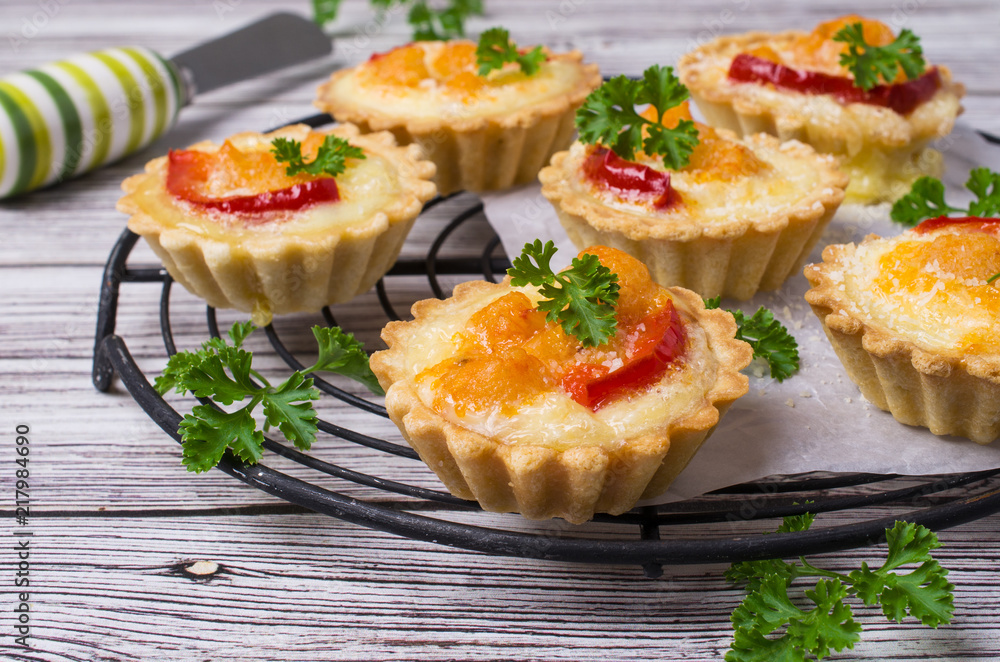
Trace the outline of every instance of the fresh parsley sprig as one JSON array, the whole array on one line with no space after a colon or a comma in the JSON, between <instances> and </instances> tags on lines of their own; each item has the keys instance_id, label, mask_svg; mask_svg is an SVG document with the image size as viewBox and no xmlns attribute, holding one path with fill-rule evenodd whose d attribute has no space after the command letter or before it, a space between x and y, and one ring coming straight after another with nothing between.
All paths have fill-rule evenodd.
<instances>
[{"instance_id":1,"label":"fresh parsley sprig","mask_svg":"<svg viewBox=\"0 0 1000 662\"><path fill-rule=\"evenodd\" d=\"M834 35L833 41L848 44L848 51L840 56L840 64L850 70L854 77L855 86L868 91L880 83L893 83L900 67L909 80L915 79L924 73L926 67L919 38L910 29L903 29L893 42L885 46L875 46L865 43L863 25L859 22L847 25Z\"/></svg>"},{"instance_id":2,"label":"fresh parsley sprig","mask_svg":"<svg viewBox=\"0 0 1000 662\"><path fill-rule=\"evenodd\" d=\"M282 137L275 138L272 142L272 152L279 163L288 163L285 174L292 176L301 173L317 176L324 174L336 176L343 172L347 158L362 159L366 158L361 148L352 145L345 139L332 135L327 135L319 148L315 160L306 163L302 154L302 145L299 141Z\"/></svg>"},{"instance_id":3,"label":"fresh parsley sprig","mask_svg":"<svg viewBox=\"0 0 1000 662\"><path fill-rule=\"evenodd\" d=\"M965 187L977 197L966 209L953 207L947 204L944 198L945 188L943 183L935 178L924 176L915 181L910 191L894 203L890 213L890 218L897 223L912 227L926 219L949 215L955 213L963 216L1000 217L1000 175L984 167L972 169Z\"/></svg>"},{"instance_id":4,"label":"fresh parsley sprig","mask_svg":"<svg viewBox=\"0 0 1000 662\"><path fill-rule=\"evenodd\" d=\"M325 25L335 20L339 12L339 8L342 0L312 0L313 12L313 22L321 26Z\"/></svg>"},{"instance_id":5,"label":"fresh parsley sprig","mask_svg":"<svg viewBox=\"0 0 1000 662\"><path fill-rule=\"evenodd\" d=\"M530 76L536 72L546 57L541 46L537 46L530 51L522 54L511 39L508 31L501 27L494 27L482 33L477 45L476 54L479 76L487 76L491 71L502 69L506 63L517 63L524 74Z\"/></svg>"},{"instance_id":6,"label":"fresh parsley sprig","mask_svg":"<svg viewBox=\"0 0 1000 662\"><path fill-rule=\"evenodd\" d=\"M242 349L242 343L255 328L251 322L236 322L228 332L231 344L221 337L204 342L200 350L179 352L171 356L164 371L155 381L155 389L162 395L173 389L182 394L189 392L200 398L207 398L220 405L249 401L242 408L229 412L208 404L197 405L183 418L179 428L183 443L183 463L189 471L204 472L217 465L227 448L244 461L252 464L258 462L263 452L264 432L274 426L299 449L308 450L315 439L317 428L317 416L311 401L319 399L321 393L313 386L314 380L303 375L315 372L334 372L357 380L378 395L384 394L368 363L368 357L361 343L337 327L312 327L319 349L318 358L311 367L295 372L279 385L273 387L265 377L252 368L252 352ZM257 405L262 405L264 428L260 430L252 414Z\"/></svg>"},{"instance_id":7,"label":"fresh parsley sprig","mask_svg":"<svg viewBox=\"0 0 1000 662\"><path fill-rule=\"evenodd\" d=\"M537 239L532 243L525 244L521 255L512 261L513 267L508 270L513 286L531 285L540 288L539 292L543 298L538 305L539 310L546 311L548 322L559 322L566 333L576 336L584 346L595 346L607 343L614 334L617 324L614 307L618 300L619 288L617 275L604 266L596 255L588 254L574 258L569 268L558 273L551 271L550 260L557 250L552 241L542 242Z\"/></svg>"},{"instance_id":8,"label":"fresh parsley sprig","mask_svg":"<svg viewBox=\"0 0 1000 662\"><path fill-rule=\"evenodd\" d=\"M447 6L439 10L432 9L424 0L414 0L407 19L413 28L413 40L418 41L446 40L465 35L464 26L465 19L471 15L481 15L483 11L482 2L478 0L451 0Z\"/></svg>"},{"instance_id":9,"label":"fresh parsley sprig","mask_svg":"<svg viewBox=\"0 0 1000 662\"><path fill-rule=\"evenodd\" d=\"M447 5L440 9L432 9L425 0L370 0L372 6L382 16L395 7L409 7L407 18L413 30L412 37L414 41L445 40L465 35L464 22L470 16L483 14L483 0L449 0ZM314 22L322 26L334 21L338 15L341 0L312 0Z\"/></svg>"},{"instance_id":10,"label":"fresh parsley sprig","mask_svg":"<svg viewBox=\"0 0 1000 662\"><path fill-rule=\"evenodd\" d=\"M868 606L879 605L888 620L900 622L909 614L932 628L950 621L954 608L953 585L946 580L948 572L929 553L941 546L935 534L921 525L898 521L886 533L889 554L880 567L872 568L865 562L857 569L845 574L816 567L800 556L799 562L787 563L777 559L736 563L725 574L729 582L746 584L746 597L733 613L734 638L724 660L728 662L768 662L773 660L798 661L823 658L833 650L852 648L860 639L861 625L854 619L851 607L844 599L854 595ZM800 577L820 578L814 588L803 593L808 603L804 609L789 596L790 585ZM812 525L814 515L786 517L779 532L805 531ZM910 572L899 572L902 566L920 564ZM782 628L784 632L778 637L771 636Z\"/></svg>"},{"instance_id":11,"label":"fresh parsley sprig","mask_svg":"<svg viewBox=\"0 0 1000 662\"><path fill-rule=\"evenodd\" d=\"M465 20L470 16L483 14L483 0L448 0L447 4L440 9L434 9L424 0L370 0L373 7L381 14L385 14L395 7L409 6L407 18L413 30L412 37L415 41L447 40L465 35ZM321 21L319 9L324 3L339 4L339 0L313 0L315 20L322 25L336 18L336 10L332 14L324 13Z\"/></svg>"},{"instance_id":12,"label":"fresh parsley sprig","mask_svg":"<svg viewBox=\"0 0 1000 662\"><path fill-rule=\"evenodd\" d=\"M762 306L748 319L742 311L726 309L734 316L737 326L736 339L742 340L751 345L755 357L763 358L769 365L771 377L781 381L788 378L799 369L799 359L797 342L784 325L774 318L773 313ZM706 309L715 309L720 307L721 296L705 300Z\"/></svg>"},{"instance_id":13,"label":"fresh parsley sprig","mask_svg":"<svg viewBox=\"0 0 1000 662\"><path fill-rule=\"evenodd\" d=\"M654 65L645 71L641 80L632 80L624 76L614 77L590 94L576 113L576 123L581 141L593 144L603 144L625 160L634 160L635 152L640 148L648 155L662 155L664 167L678 169L689 163L691 153L698 142L698 132L692 120L681 119L675 127L667 128L660 119L667 110L678 105L688 98L688 90L674 74L672 68ZM657 121L651 121L636 111L636 105L652 105L657 111Z\"/></svg>"}]
</instances>

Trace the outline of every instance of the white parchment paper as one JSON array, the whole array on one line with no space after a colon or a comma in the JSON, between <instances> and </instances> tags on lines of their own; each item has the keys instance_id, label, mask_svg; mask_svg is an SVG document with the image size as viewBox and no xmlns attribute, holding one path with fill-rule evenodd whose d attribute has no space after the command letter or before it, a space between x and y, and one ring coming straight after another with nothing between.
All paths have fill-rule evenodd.
<instances>
[{"instance_id":1,"label":"white parchment paper","mask_svg":"<svg viewBox=\"0 0 1000 662\"><path fill-rule=\"evenodd\" d=\"M985 447L957 437L937 437L924 428L905 426L865 400L846 374L803 296L810 286L801 273L789 279L779 291L759 294L747 302L723 301L723 307L738 306L750 314L762 305L770 308L799 341L801 371L781 384L750 365L750 392L735 402L716 430L660 502L690 497L721 487L773 475L821 471L890 473L912 475L964 472L1000 467L1000 441ZM498 234L508 255L519 255L524 244L537 238L554 241L560 250L552 261L554 269L565 267L578 251L564 232L550 203L541 194L537 183L506 192L484 195L485 213ZM972 167L983 165L1000 172L1000 146L992 145L970 128L960 125L936 146L945 155L947 199L953 205L972 198L963 186ZM889 221L887 205L870 206L846 205L840 209L807 261L817 263L826 244L857 242L870 233L891 237L905 229Z\"/></svg>"}]
</instances>

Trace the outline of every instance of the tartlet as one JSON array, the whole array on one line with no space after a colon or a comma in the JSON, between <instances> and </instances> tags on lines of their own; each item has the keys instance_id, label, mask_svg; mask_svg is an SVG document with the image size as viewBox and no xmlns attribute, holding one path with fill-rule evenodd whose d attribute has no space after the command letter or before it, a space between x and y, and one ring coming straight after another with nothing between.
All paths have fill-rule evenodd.
<instances>
[{"instance_id":1,"label":"tartlet","mask_svg":"<svg viewBox=\"0 0 1000 662\"><path fill-rule=\"evenodd\" d=\"M619 276L618 331L609 346L585 348L535 308L539 295L533 287L511 287L509 276L503 283L471 282L460 284L448 300L423 300L413 305L413 321L388 323L381 335L390 349L373 354L370 365L386 392L386 408L403 435L454 496L477 500L485 510L519 513L532 520L559 517L578 524L600 512L623 513L639 500L661 494L692 457L732 402L748 390L748 379L740 373L753 355L748 344L734 339L736 324L728 311L706 310L700 296L681 288L664 289L651 281L642 263L614 249L595 247L588 250Z\"/></svg>"},{"instance_id":2,"label":"tartlet","mask_svg":"<svg viewBox=\"0 0 1000 662\"><path fill-rule=\"evenodd\" d=\"M847 372L866 398L905 424L928 427L933 434L963 436L985 445L1000 436L1000 288L987 281L1000 270L1000 219L940 219L929 220L897 237L886 239L871 235L858 245L830 245L823 251L823 263L808 266L804 272L813 287L805 294Z\"/></svg>"},{"instance_id":3,"label":"tartlet","mask_svg":"<svg viewBox=\"0 0 1000 662\"><path fill-rule=\"evenodd\" d=\"M318 90L315 105L341 121L353 122L364 131L390 130L401 144L418 143L438 168L436 182L442 196L461 189L476 191L496 190L531 182L555 151L565 148L572 139L574 112L590 91L600 85L601 79L596 64L583 64L579 51L547 55L538 72L528 76L512 65L483 77L477 74L476 44L463 39L445 42L415 42L375 56L354 68L337 71Z\"/></svg>"},{"instance_id":4,"label":"tartlet","mask_svg":"<svg viewBox=\"0 0 1000 662\"><path fill-rule=\"evenodd\" d=\"M787 140L795 139L809 144L820 151L837 155L852 182L846 191L850 202L893 201L908 191L913 181L923 175L938 176L944 164L940 153L926 148L931 141L951 133L965 88L953 80L947 66L930 66L921 79L877 87L867 97L854 87L852 74L838 62L847 45L831 39L847 24L862 23L866 42L883 46L895 38L889 26L851 14L819 25L813 32L791 31L776 33L755 32L718 38L683 56L678 64L679 74L708 123L746 135L763 131ZM838 93L806 93L767 79L792 82L811 76L822 77L822 84L838 89ZM882 98L892 102L892 108L856 100ZM851 89L840 90L842 81ZM928 93L929 98L912 105Z\"/></svg>"},{"instance_id":5,"label":"tartlet","mask_svg":"<svg viewBox=\"0 0 1000 662\"><path fill-rule=\"evenodd\" d=\"M424 202L435 195L434 164L422 159L418 147L399 147L387 132L362 136L356 127L345 125L317 132L298 124L267 134L249 132L232 135L222 146L206 141L148 162L144 172L124 180L118 210L131 215L127 227L145 238L175 280L212 306L249 312L259 326L269 323L273 315L317 310L326 305L345 301L371 288L395 261L405 239ZM328 134L342 138L362 149L365 159L348 158L345 171L334 178L305 175L288 176L270 152L274 138L300 141L304 152L315 151ZM170 191L178 182L200 194L186 197ZM310 203L305 196L330 191L326 198ZM261 209L244 209L264 199ZM207 165L198 165L205 159L215 159Z\"/></svg>"},{"instance_id":6,"label":"tartlet","mask_svg":"<svg viewBox=\"0 0 1000 662\"><path fill-rule=\"evenodd\" d=\"M796 141L782 143L772 136L760 134L741 139L729 131L697 124L700 140L687 167L668 171L660 160L638 152L634 162L621 160L608 150L578 142L553 157L551 164L539 173L543 193L554 206L561 222L575 246L609 245L629 253L647 264L656 283L690 288L705 297L723 296L746 300L758 291L775 289L799 269L841 203L848 180L837 168L834 159ZM612 167L637 169L643 182L665 177L667 193L655 197L605 182L594 165L596 158L613 159ZM679 119L690 118L685 105L672 111Z\"/></svg>"}]
</instances>

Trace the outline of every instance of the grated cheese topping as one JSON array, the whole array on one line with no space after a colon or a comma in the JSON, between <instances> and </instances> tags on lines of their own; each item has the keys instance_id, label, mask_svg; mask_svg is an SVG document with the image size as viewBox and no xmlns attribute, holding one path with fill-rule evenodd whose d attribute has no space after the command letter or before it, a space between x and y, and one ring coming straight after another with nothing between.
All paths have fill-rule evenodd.
<instances>
[{"instance_id":1,"label":"grated cheese topping","mask_svg":"<svg viewBox=\"0 0 1000 662\"><path fill-rule=\"evenodd\" d=\"M923 348L949 355L973 353L986 354L1000 353L1000 288L985 281L1000 270L1000 237L991 233L970 230L957 223L922 235L909 230L896 238L869 241L853 248L847 256L845 270L829 274L850 300L851 312L865 316L884 328Z\"/></svg>"}]
</instances>

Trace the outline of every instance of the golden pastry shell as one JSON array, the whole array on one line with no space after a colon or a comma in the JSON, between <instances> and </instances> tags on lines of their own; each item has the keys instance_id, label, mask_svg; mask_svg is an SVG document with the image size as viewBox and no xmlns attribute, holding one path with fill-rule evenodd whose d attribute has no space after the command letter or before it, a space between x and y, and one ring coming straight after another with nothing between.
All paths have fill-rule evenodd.
<instances>
[{"instance_id":1,"label":"golden pastry shell","mask_svg":"<svg viewBox=\"0 0 1000 662\"><path fill-rule=\"evenodd\" d=\"M698 107L712 125L727 128L744 135L765 131L784 140L798 139L823 152L854 155L870 143L882 148L920 151L929 140L951 133L956 116L962 111L958 101L965 93L964 85L953 81L948 67L939 66L943 84L931 100L954 98L955 112L931 112L927 102L906 117L890 109L864 104L851 104L843 111L851 121L838 121L834 118L816 118L810 107L810 96L791 92L782 95L782 102L775 107L759 98L751 84L728 84L728 65L737 54L748 51L764 43L778 50L803 34L800 30L777 33L754 32L717 38L682 56L678 64L679 77L689 90ZM721 77L722 84L717 83L720 65L724 67Z\"/></svg>"},{"instance_id":2,"label":"golden pastry shell","mask_svg":"<svg viewBox=\"0 0 1000 662\"><path fill-rule=\"evenodd\" d=\"M792 209L724 223L703 223L682 213L666 214L651 221L647 217L606 205L597 196L580 192L580 175L573 166L569 150L555 154L550 165L539 173L543 194L553 205L571 240L581 249L594 245L606 245L622 250L647 264L655 281L665 286L678 286L691 289L708 298L722 295L745 301L758 291L777 289L790 276L799 270L843 200L847 179L836 167L834 158L816 153L810 146L796 142L783 144L773 136L758 134L741 140L753 149L779 149L797 159L801 159L820 174L820 180ZM719 135L728 140L740 140L734 133L720 128Z\"/></svg>"},{"instance_id":3,"label":"golden pastry shell","mask_svg":"<svg viewBox=\"0 0 1000 662\"><path fill-rule=\"evenodd\" d=\"M581 79L575 87L556 97L509 112L481 116L426 118L408 117L404 114L366 108L334 92L340 80L355 75L364 64L335 72L317 91L316 106L339 120L356 124L363 132L387 130L393 133L400 144L417 143L438 169L435 181L442 196L460 190L480 191L499 190L532 182L553 153L569 144L575 129L575 112L589 93L602 83L597 64L582 64L582 52L572 51L560 54L549 54L549 58L576 63L581 67Z\"/></svg>"},{"instance_id":4,"label":"golden pastry shell","mask_svg":"<svg viewBox=\"0 0 1000 662\"><path fill-rule=\"evenodd\" d=\"M328 304L345 301L371 288L395 261L403 243L424 202L435 195L433 163L422 159L420 150L414 146L398 147L393 136L385 132L363 136L356 127L346 124L327 130L366 150L381 155L394 164L399 175L401 192L397 198L370 218L325 235L304 237L294 233L270 232L244 237L236 247L230 242L203 236L187 228L163 222L145 212L132 195L150 178L160 179L165 190L166 156L148 161L144 173L127 178L122 185L125 195L118 201L118 210L131 215L127 227L145 238L173 278L214 307L235 309L252 314L257 324L268 324L272 315L317 310ZM233 139L260 139L269 141L279 136L303 141L312 129L305 125L294 125L263 135L252 131L234 135ZM191 150L216 147L210 140L192 145Z\"/></svg>"},{"instance_id":5,"label":"golden pastry shell","mask_svg":"<svg viewBox=\"0 0 1000 662\"><path fill-rule=\"evenodd\" d=\"M955 435L969 438L980 444L987 444L1000 436L1000 362L996 357L927 350L872 322L854 308L833 273L842 272L854 253L854 245L828 245L823 252L823 262L806 266L805 275L813 287L804 296L822 323L825 332L849 376L867 399L904 424L927 427L935 435ZM871 234L862 244L881 239Z\"/></svg>"},{"instance_id":6,"label":"golden pastry shell","mask_svg":"<svg viewBox=\"0 0 1000 662\"><path fill-rule=\"evenodd\" d=\"M684 309L693 311L695 322L704 329L718 361L719 371L700 408L674 421L665 421L662 430L624 441L617 449L581 445L560 451L544 445L508 444L454 424L420 400L405 361L405 347L426 319L449 306L452 300L460 301L508 288L509 277L501 285L479 281L459 284L450 300L427 299L414 304L412 322L390 322L381 334L389 349L373 354L370 365L386 391L386 408L405 438L455 497L477 500L486 511L517 512L530 519L560 517L574 523L584 522L600 512L619 514L628 510L640 499L660 495L687 464L733 401L748 392L748 378L739 372L753 357L748 344L733 338L736 328L732 315L722 310L705 310L701 296L677 287L669 291Z\"/></svg>"}]
</instances>

